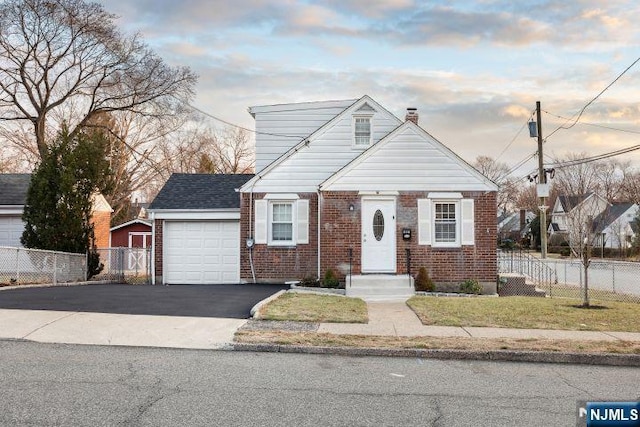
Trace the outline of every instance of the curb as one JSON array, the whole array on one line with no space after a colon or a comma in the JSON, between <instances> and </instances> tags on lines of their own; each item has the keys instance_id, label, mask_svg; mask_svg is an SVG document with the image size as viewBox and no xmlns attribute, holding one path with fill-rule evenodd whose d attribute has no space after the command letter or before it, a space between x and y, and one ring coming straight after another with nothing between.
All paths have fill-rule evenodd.
<instances>
[{"instance_id":1,"label":"curb","mask_svg":"<svg viewBox=\"0 0 640 427\"><path fill-rule=\"evenodd\" d=\"M233 351L272 352L283 353L318 354L331 354L345 356L409 357L415 357L427 359L454 360L503 361L534 363L542 363L596 365L634 367L640 367L640 354L587 353L498 350L490 351L480 351L437 349L405 349L383 348L347 347L300 346L269 344L233 343L231 346Z\"/></svg>"},{"instance_id":2,"label":"curb","mask_svg":"<svg viewBox=\"0 0 640 427\"><path fill-rule=\"evenodd\" d=\"M263 306L277 298L288 290L283 289L272 295L271 296L264 299L255 304L250 311L250 316L251 318L260 319L259 314L257 318L256 315Z\"/></svg>"}]
</instances>

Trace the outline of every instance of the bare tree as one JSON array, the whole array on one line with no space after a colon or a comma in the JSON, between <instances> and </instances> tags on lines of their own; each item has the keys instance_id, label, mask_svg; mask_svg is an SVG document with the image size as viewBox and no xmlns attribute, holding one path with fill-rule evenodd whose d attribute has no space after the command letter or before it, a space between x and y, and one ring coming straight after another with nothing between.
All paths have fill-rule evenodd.
<instances>
[{"instance_id":1,"label":"bare tree","mask_svg":"<svg viewBox=\"0 0 640 427\"><path fill-rule=\"evenodd\" d=\"M505 163L499 162L488 156L478 156L473 164L475 168L488 178L500 185L500 189L498 193L497 203L498 211L507 211L512 210L516 207L514 202L517 200L520 189L516 180L509 176L509 166Z\"/></svg>"},{"instance_id":2,"label":"bare tree","mask_svg":"<svg viewBox=\"0 0 640 427\"><path fill-rule=\"evenodd\" d=\"M595 196L585 200L584 198L585 194L581 194L580 197L574 198L576 205L572 206L568 206L566 217L567 224L568 242L573 253L581 260L583 272L583 282L582 305L588 308L590 304L589 297L588 271L591 261L591 250L596 240L596 236L594 226L594 219L603 212L603 203L599 203ZM608 206L604 206L605 211Z\"/></svg>"},{"instance_id":3,"label":"bare tree","mask_svg":"<svg viewBox=\"0 0 640 427\"><path fill-rule=\"evenodd\" d=\"M556 159L556 163L565 164L556 168L554 183L560 194L571 195L587 194L595 191L610 202L619 201L624 197L621 192L630 173L630 161L620 161L613 159L606 161L582 162L588 155L585 153L570 153L565 158Z\"/></svg>"},{"instance_id":4,"label":"bare tree","mask_svg":"<svg viewBox=\"0 0 640 427\"><path fill-rule=\"evenodd\" d=\"M170 67L143 43L139 35L123 36L114 25L115 16L105 11L102 5L81 0L7 0L0 4L0 120L15 123L29 123L32 127L32 136L40 156L45 151L50 134L54 134L64 121L74 135L98 113L125 111L156 118L177 114L180 110L181 100L188 100L192 95L196 77L188 67Z\"/></svg>"},{"instance_id":5,"label":"bare tree","mask_svg":"<svg viewBox=\"0 0 640 427\"><path fill-rule=\"evenodd\" d=\"M635 171L626 173L620 187L620 198L624 201L628 201L633 203L640 204L640 172Z\"/></svg>"}]
</instances>

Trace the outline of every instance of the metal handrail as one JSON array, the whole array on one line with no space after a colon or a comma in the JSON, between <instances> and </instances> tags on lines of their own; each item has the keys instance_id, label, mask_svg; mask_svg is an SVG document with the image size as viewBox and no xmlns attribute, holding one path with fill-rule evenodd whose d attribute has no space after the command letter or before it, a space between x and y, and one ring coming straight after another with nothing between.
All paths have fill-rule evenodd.
<instances>
[{"instance_id":1,"label":"metal handrail","mask_svg":"<svg viewBox=\"0 0 640 427\"><path fill-rule=\"evenodd\" d=\"M501 273L519 273L529 278L536 286L550 289L552 284L557 284L558 282L556 271L542 260L533 256L528 253L520 251L498 251L498 271Z\"/></svg>"}]
</instances>

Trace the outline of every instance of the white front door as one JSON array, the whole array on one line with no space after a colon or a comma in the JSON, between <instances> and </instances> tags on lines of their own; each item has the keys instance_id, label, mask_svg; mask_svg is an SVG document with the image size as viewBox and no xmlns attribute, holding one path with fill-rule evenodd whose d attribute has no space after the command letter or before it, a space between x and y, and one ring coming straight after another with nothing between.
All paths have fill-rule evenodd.
<instances>
[{"instance_id":1,"label":"white front door","mask_svg":"<svg viewBox=\"0 0 640 427\"><path fill-rule=\"evenodd\" d=\"M362 198L362 273L396 273L396 209L395 198Z\"/></svg>"}]
</instances>

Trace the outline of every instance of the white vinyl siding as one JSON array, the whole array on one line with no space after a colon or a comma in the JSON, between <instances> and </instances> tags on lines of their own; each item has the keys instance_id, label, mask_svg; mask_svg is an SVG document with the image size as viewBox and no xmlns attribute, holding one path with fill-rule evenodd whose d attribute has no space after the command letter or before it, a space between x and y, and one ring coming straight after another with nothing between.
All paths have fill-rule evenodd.
<instances>
[{"instance_id":1,"label":"white vinyl siding","mask_svg":"<svg viewBox=\"0 0 640 427\"><path fill-rule=\"evenodd\" d=\"M355 100L344 100L342 101L318 102L267 106L263 107L254 107L250 110L255 114L256 137L255 170L259 172L286 152L306 137L310 135L355 102Z\"/></svg>"},{"instance_id":2,"label":"white vinyl siding","mask_svg":"<svg viewBox=\"0 0 640 427\"><path fill-rule=\"evenodd\" d=\"M0 246L17 247L21 247L20 239L24 230L24 223L23 223L20 215L10 215L6 216L0 216Z\"/></svg>"},{"instance_id":3,"label":"white vinyl siding","mask_svg":"<svg viewBox=\"0 0 640 427\"><path fill-rule=\"evenodd\" d=\"M496 191L497 187L430 135L411 124L404 124L383 140L376 143L359 158L322 185L322 191L422 191L426 188L435 188L443 192L478 191ZM374 136L378 130L378 119L374 115Z\"/></svg>"},{"instance_id":4,"label":"white vinyl siding","mask_svg":"<svg viewBox=\"0 0 640 427\"><path fill-rule=\"evenodd\" d=\"M446 200L418 199L418 244L423 245L430 245L434 247L451 248L475 244L474 205L474 199L456 199Z\"/></svg>"},{"instance_id":5,"label":"white vinyl siding","mask_svg":"<svg viewBox=\"0 0 640 427\"><path fill-rule=\"evenodd\" d=\"M307 145L302 145L296 152L263 175L251 188L253 192L276 193L284 193L288 192L303 193L316 192L320 184L358 156L362 154L362 150L354 150L354 143L353 114L347 112L312 138ZM381 139L398 126L402 122L381 108L371 116L371 120L374 125L371 130L371 144L375 144ZM256 167L257 172L261 169Z\"/></svg>"}]
</instances>

